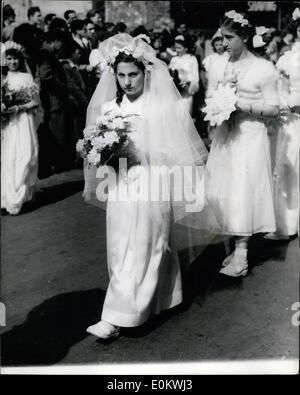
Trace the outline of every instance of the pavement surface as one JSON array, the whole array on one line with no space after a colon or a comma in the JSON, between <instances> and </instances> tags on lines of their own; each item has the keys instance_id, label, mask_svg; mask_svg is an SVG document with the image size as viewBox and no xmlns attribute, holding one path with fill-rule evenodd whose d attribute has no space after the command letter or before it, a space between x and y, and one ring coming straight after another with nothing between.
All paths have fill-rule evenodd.
<instances>
[{"instance_id":1,"label":"pavement surface","mask_svg":"<svg viewBox=\"0 0 300 395\"><path fill-rule=\"evenodd\" d=\"M1 300L6 306L6 326L1 328L1 366L53 366L115 363L232 361L292 360L299 358L299 325L293 321L293 305L299 301L299 239L288 242L267 241L260 236L254 238L250 247L250 273L243 279L230 279L218 274L225 253L223 244L210 246L190 268L183 273L185 300L183 304L158 316L154 316L142 327L123 330L121 337L114 341L104 343L96 340L85 332L86 327L99 321L108 280L106 258L105 213L82 200L83 179L82 170L72 170L40 181L40 189L34 205L28 205L20 216L1 216L1 243Z\"/></svg>"}]
</instances>

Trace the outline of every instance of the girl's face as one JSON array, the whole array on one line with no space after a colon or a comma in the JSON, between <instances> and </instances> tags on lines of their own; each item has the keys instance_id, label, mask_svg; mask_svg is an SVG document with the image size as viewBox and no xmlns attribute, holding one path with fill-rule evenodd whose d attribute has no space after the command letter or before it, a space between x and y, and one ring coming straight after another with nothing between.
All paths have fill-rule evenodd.
<instances>
[{"instance_id":1,"label":"girl's face","mask_svg":"<svg viewBox=\"0 0 300 395\"><path fill-rule=\"evenodd\" d=\"M18 71L20 62L18 58L11 55L7 55L5 59L6 60L6 64L7 66L9 71Z\"/></svg>"},{"instance_id":2,"label":"girl's face","mask_svg":"<svg viewBox=\"0 0 300 395\"><path fill-rule=\"evenodd\" d=\"M187 49L181 44L177 42L175 44L175 51L177 52L178 56L180 56L184 55L187 51Z\"/></svg>"},{"instance_id":3,"label":"girl's face","mask_svg":"<svg viewBox=\"0 0 300 395\"><path fill-rule=\"evenodd\" d=\"M224 52L223 40L221 38L220 40L216 40L214 43L214 48L216 53L221 54Z\"/></svg>"},{"instance_id":4,"label":"girl's face","mask_svg":"<svg viewBox=\"0 0 300 395\"><path fill-rule=\"evenodd\" d=\"M234 32L222 26L221 28L221 32L223 37L223 45L225 50L230 54L234 56L239 56L242 52L245 47L245 43L243 39L238 35Z\"/></svg>"},{"instance_id":5,"label":"girl's face","mask_svg":"<svg viewBox=\"0 0 300 395\"><path fill-rule=\"evenodd\" d=\"M136 65L134 63L120 62L117 66L116 72L118 83L129 99L134 100L140 96L143 92L144 84L144 72Z\"/></svg>"}]
</instances>

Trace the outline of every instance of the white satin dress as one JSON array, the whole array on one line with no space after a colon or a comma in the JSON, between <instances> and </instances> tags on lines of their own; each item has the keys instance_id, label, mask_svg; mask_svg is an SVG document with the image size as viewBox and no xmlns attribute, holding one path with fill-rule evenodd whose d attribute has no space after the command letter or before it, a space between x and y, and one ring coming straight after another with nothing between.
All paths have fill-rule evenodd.
<instances>
[{"instance_id":1,"label":"white satin dress","mask_svg":"<svg viewBox=\"0 0 300 395\"><path fill-rule=\"evenodd\" d=\"M132 166L128 172L128 177L120 177L119 181L114 188L109 190L106 215L107 231L107 258L108 270L110 279L103 307L101 319L118 326L125 327L133 327L138 326L145 322L150 314L159 312L177 305L182 302L181 276L178 256L165 248L165 240L169 237L171 218L168 214L160 220L151 217L150 203L141 200L131 201L130 196L139 196L142 184L146 181L141 166ZM144 107L143 95L131 103L125 94L119 108L115 100L105 104L102 109L103 114L111 110L121 110L124 115L131 114L137 114L143 116ZM126 201L114 201L113 197L115 192L119 192L127 187L128 198Z\"/></svg>"},{"instance_id":2,"label":"white satin dress","mask_svg":"<svg viewBox=\"0 0 300 395\"><path fill-rule=\"evenodd\" d=\"M291 51L286 52L278 61L276 66L280 74L279 88L280 104L283 113L278 129L274 175L275 195L275 206L277 233L283 236L291 236L296 234L299 229L299 158L300 136L300 114L291 112L291 110L287 107L300 106L300 68L299 64L300 54L300 42L296 42Z\"/></svg>"},{"instance_id":3,"label":"white satin dress","mask_svg":"<svg viewBox=\"0 0 300 395\"><path fill-rule=\"evenodd\" d=\"M9 121L3 124L1 135L1 208L5 209L11 214L15 215L19 213L24 203L32 198L37 180L38 158L37 121L33 110L29 111L24 111L10 116ZM9 72L7 76L8 87L17 91L21 87L29 87L33 85L34 81L31 74L21 72L13 73Z\"/></svg>"}]
</instances>

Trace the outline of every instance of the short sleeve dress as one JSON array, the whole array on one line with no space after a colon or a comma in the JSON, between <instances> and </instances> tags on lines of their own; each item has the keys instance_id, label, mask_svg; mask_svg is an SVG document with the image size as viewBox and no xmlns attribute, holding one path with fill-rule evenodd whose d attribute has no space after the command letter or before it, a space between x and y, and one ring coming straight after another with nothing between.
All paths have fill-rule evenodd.
<instances>
[{"instance_id":1,"label":"short sleeve dress","mask_svg":"<svg viewBox=\"0 0 300 395\"><path fill-rule=\"evenodd\" d=\"M269 139L265 120L246 113L237 113L232 115L228 122L223 122L221 126L216 129L208 159L206 171L206 198L214 211L221 228L221 233L226 235L247 236L262 232L272 232L276 230L273 197L273 185L271 168L270 147ZM236 72L238 76L237 94L246 104L263 103L274 105L278 105L277 76L275 68L271 62L257 57L247 51L237 64L233 64L225 57L223 62L218 62L218 67L214 69L214 79L219 83L223 83Z\"/></svg>"}]
</instances>

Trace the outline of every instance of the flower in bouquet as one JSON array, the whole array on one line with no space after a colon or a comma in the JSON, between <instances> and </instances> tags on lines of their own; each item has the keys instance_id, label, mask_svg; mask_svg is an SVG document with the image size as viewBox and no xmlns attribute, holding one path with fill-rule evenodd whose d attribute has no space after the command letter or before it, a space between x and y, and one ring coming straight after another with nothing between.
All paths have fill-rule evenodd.
<instances>
[{"instance_id":1,"label":"flower in bouquet","mask_svg":"<svg viewBox=\"0 0 300 395\"><path fill-rule=\"evenodd\" d=\"M30 102L38 92L39 90L36 84L31 85L29 86L21 87L17 89L12 89L9 85L7 81L5 81L2 86L1 91L1 98L2 102L5 106L7 108L11 107L15 105L21 105L26 104Z\"/></svg>"},{"instance_id":2,"label":"flower in bouquet","mask_svg":"<svg viewBox=\"0 0 300 395\"><path fill-rule=\"evenodd\" d=\"M211 126L220 125L226 120L228 120L233 112L236 110L236 104L238 99L236 93L236 88L232 87L228 84L224 85L221 85L216 89L213 90L209 98L205 99L206 105L202 110L206 115L204 119L205 120L210 122Z\"/></svg>"},{"instance_id":3,"label":"flower in bouquet","mask_svg":"<svg viewBox=\"0 0 300 395\"><path fill-rule=\"evenodd\" d=\"M126 152L126 147L131 147L134 142L131 138L132 131L132 127L130 118L136 115L131 115L123 116L119 111L113 111L98 117L95 124L86 127L83 132L84 138L79 140L76 145L76 149L80 154L82 158L86 159L88 163L97 166L108 164L108 165L112 165L112 159L117 159L124 156L129 159L129 152Z\"/></svg>"}]
</instances>

